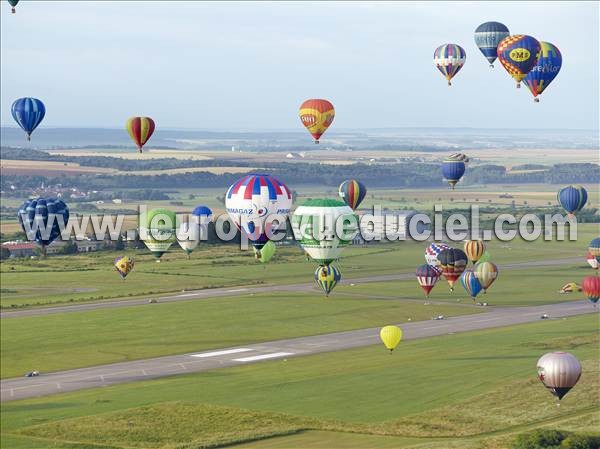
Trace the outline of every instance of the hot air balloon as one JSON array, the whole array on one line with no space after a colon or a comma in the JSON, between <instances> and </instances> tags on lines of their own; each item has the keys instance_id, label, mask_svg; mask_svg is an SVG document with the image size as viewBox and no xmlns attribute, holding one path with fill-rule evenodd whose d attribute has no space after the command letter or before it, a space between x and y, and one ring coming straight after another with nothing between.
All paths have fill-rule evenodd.
<instances>
[{"instance_id":1,"label":"hot air balloon","mask_svg":"<svg viewBox=\"0 0 600 449\"><path fill-rule=\"evenodd\" d=\"M466 57L466 53L463 48L456 44L444 44L437 48L434 53L434 62L439 71L447 78L448 86L451 86L451 79L458 73L465 63Z\"/></svg>"},{"instance_id":2,"label":"hot air balloon","mask_svg":"<svg viewBox=\"0 0 600 449\"><path fill-rule=\"evenodd\" d=\"M11 11L14 15L16 12L16 6L19 2L19 0L8 0L8 3L12 6Z\"/></svg>"},{"instance_id":3,"label":"hot air balloon","mask_svg":"<svg viewBox=\"0 0 600 449\"><path fill-rule=\"evenodd\" d=\"M465 270L461 276L461 283L463 287L469 296L475 301L476 296L482 291L482 286L475 274L472 270Z\"/></svg>"},{"instance_id":4,"label":"hot air balloon","mask_svg":"<svg viewBox=\"0 0 600 449\"><path fill-rule=\"evenodd\" d=\"M426 298L430 298L429 297L430 292L438 281L441 275L441 271L437 268L428 264L420 265L416 270L416 277L418 282L421 287L425 292Z\"/></svg>"},{"instance_id":5,"label":"hot air balloon","mask_svg":"<svg viewBox=\"0 0 600 449\"><path fill-rule=\"evenodd\" d=\"M198 245L200 240L199 230L195 223L191 222L181 222L177 235L177 240L182 249L185 251L189 259L191 258L191 254Z\"/></svg>"},{"instance_id":6,"label":"hot air balloon","mask_svg":"<svg viewBox=\"0 0 600 449\"><path fill-rule=\"evenodd\" d=\"M593 239L590 243L588 247L588 252L595 257L600 263L600 237Z\"/></svg>"},{"instance_id":7,"label":"hot air balloon","mask_svg":"<svg viewBox=\"0 0 600 449\"><path fill-rule=\"evenodd\" d=\"M30 141L32 132L37 128L44 118L46 110L42 101L38 99L29 97L21 98L14 101L11 108L11 112L14 119L21 128L26 132L28 141Z\"/></svg>"},{"instance_id":8,"label":"hot air balloon","mask_svg":"<svg viewBox=\"0 0 600 449\"><path fill-rule=\"evenodd\" d=\"M300 237L300 245L310 257L320 265L327 265L340 257L342 251L356 235L358 228L358 220L351 209L341 201L330 199L313 199L306 201L296 209L292 217L292 224L295 234L298 233ZM336 222L340 227L340 233L336 232Z\"/></svg>"},{"instance_id":9,"label":"hot air balloon","mask_svg":"<svg viewBox=\"0 0 600 449\"><path fill-rule=\"evenodd\" d=\"M537 365L538 378L550 392L560 400L574 387L580 378L581 374L581 365L577 358L570 353L562 352L554 352L545 354L538 360Z\"/></svg>"},{"instance_id":10,"label":"hot air balloon","mask_svg":"<svg viewBox=\"0 0 600 449\"><path fill-rule=\"evenodd\" d=\"M569 185L571 186L564 187L559 190L557 195L557 199L559 203L566 211L570 217L574 215L584 207L587 201L588 195L586 189L581 186L575 185Z\"/></svg>"},{"instance_id":11,"label":"hot air balloon","mask_svg":"<svg viewBox=\"0 0 600 449\"><path fill-rule=\"evenodd\" d=\"M468 156L462 153L454 153L447 157L447 159L455 161L461 161L465 163L465 164L469 162L470 160Z\"/></svg>"},{"instance_id":12,"label":"hot air balloon","mask_svg":"<svg viewBox=\"0 0 600 449\"><path fill-rule=\"evenodd\" d=\"M337 267L331 264L319 266L316 270L314 274L315 283L325 292L327 297L341 279L341 274Z\"/></svg>"},{"instance_id":13,"label":"hot air balloon","mask_svg":"<svg viewBox=\"0 0 600 449\"><path fill-rule=\"evenodd\" d=\"M260 252L256 254L258 260L262 263L268 263L273 257L276 251L276 246L274 242L272 241L268 241L263 247L260 251Z\"/></svg>"},{"instance_id":14,"label":"hot air balloon","mask_svg":"<svg viewBox=\"0 0 600 449\"><path fill-rule=\"evenodd\" d=\"M586 257L586 259L588 263L594 270L598 270L600 263L596 257L591 254L592 253L588 251Z\"/></svg>"},{"instance_id":15,"label":"hot air balloon","mask_svg":"<svg viewBox=\"0 0 600 449\"><path fill-rule=\"evenodd\" d=\"M258 253L276 231L280 228L284 227L292 205L292 195L287 186L272 176L265 174L249 174L236 181L227 191L225 201L227 212L235 225L251 243L257 252L256 257L261 258Z\"/></svg>"},{"instance_id":16,"label":"hot air balloon","mask_svg":"<svg viewBox=\"0 0 600 449\"><path fill-rule=\"evenodd\" d=\"M137 146L139 153L142 153L142 149L143 147L151 137L155 129L155 122L149 117L130 117L126 123L126 128L131 138Z\"/></svg>"},{"instance_id":17,"label":"hot air balloon","mask_svg":"<svg viewBox=\"0 0 600 449\"><path fill-rule=\"evenodd\" d=\"M192 212L192 216L199 226L199 240L206 240L208 237L208 224L212 221L213 215L212 211L209 207L202 205L198 205Z\"/></svg>"},{"instance_id":18,"label":"hot air balloon","mask_svg":"<svg viewBox=\"0 0 600 449\"><path fill-rule=\"evenodd\" d=\"M559 73L562 63L562 57L559 49L552 44L540 41L541 52L536 64L523 80L526 85L534 96L534 102L539 102L538 96L541 95L548 86Z\"/></svg>"},{"instance_id":19,"label":"hot air balloon","mask_svg":"<svg viewBox=\"0 0 600 449\"><path fill-rule=\"evenodd\" d=\"M497 58L497 47L502 40L510 35L508 28L502 23L493 21L489 22L486 22L478 26L475 32L475 43L481 52L490 64L490 68L494 67L493 63Z\"/></svg>"},{"instance_id":20,"label":"hot air balloon","mask_svg":"<svg viewBox=\"0 0 600 449\"><path fill-rule=\"evenodd\" d=\"M29 240L35 240L37 244L41 246L41 255L46 256L46 247L54 241L61 235L61 231L69 220L70 213L68 207L62 200L54 198L40 198L34 199L29 199L22 204L18 212L18 221Z\"/></svg>"},{"instance_id":21,"label":"hot air balloon","mask_svg":"<svg viewBox=\"0 0 600 449\"><path fill-rule=\"evenodd\" d=\"M115 259L114 263L114 267L124 281L127 276L134 268L134 260L127 256L120 256Z\"/></svg>"},{"instance_id":22,"label":"hot air balloon","mask_svg":"<svg viewBox=\"0 0 600 449\"><path fill-rule=\"evenodd\" d=\"M582 290L590 302L591 302L595 305L600 298L600 277L596 276L589 276L584 278L582 285Z\"/></svg>"},{"instance_id":23,"label":"hot air balloon","mask_svg":"<svg viewBox=\"0 0 600 449\"><path fill-rule=\"evenodd\" d=\"M535 38L525 35L513 35L507 37L500 42L497 50L498 58L506 70L517 82L517 88L520 88L520 83L536 64L540 53L540 44Z\"/></svg>"},{"instance_id":24,"label":"hot air balloon","mask_svg":"<svg viewBox=\"0 0 600 449\"><path fill-rule=\"evenodd\" d=\"M355 180L351 179L343 182L339 187L339 195L343 200L346 204L354 210L358 207L363 200L367 192L365 185Z\"/></svg>"},{"instance_id":25,"label":"hot air balloon","mask_svg":"<svg viewBox=\"0 0 600 449\"><path fill-rule=\"evenodd\" d=\"M177 239L176 224L176 217L175 213L169 210L161 208L156 208L142 214L141 213L139 226L141 238L159 263L161 257Z\"/></svg>"},{"instance_id":26,"label":"hot air balloon","mask_svg":"<svg viewBox=\"0 0 600 449\"><path fill-rule=\"evenodd\" d=\"M441 270L450 287L450 291L454 291L454 285L456 281L461 276L465 269L467 264L467 256L461 249L449 248L440 252L438 258Z\"/></svg>"},{"instance_id":27,"label":"hot air balloon","mask_svg":"<svg viewBox=\"0 0 600 449\"><path fill-rule=\"evenodd\" d=\"M425 251L425 259L427 264L431 266L438 267L439 263L438 256L440 252L451 247L444 243L438 243L434 242L427 247Z\"/></svg>"},{"instance_id":28,"label":"hot air balloon","mask_svg":"<svg viewBox=\"0 0 600 449\"><path fill-rule=\"evenodd\" d=\"M485 251L485 243L481 240L467 240L464 245L464 250L470 260L474 264L484 255Z\"/></svg>"},{"instance_id":29,"label":"hot air balloon","mask_svg":"<svg viewBox=\"0 0 600 449\"><path fill-rule=\"evenodd\" d=\"M454 191L456 183L461 179L465 172L466 166L465 164L468 158L465 159L461 153L457 153L450 156L445 159L442 163L442 173L445 179Z\"/></svg>"},{"instance_id":30,"label":"hot air balloon","mask_svg":"<svg viewBox=\"0 0 600 449\"><path fill-rule=\"evenodd\" d=\"M380 331L380 338L384 345L389 350L391 354L398 345L402 338L402 331L399 327L390 325L383 327Z\"/></svg>"},{"instance_id":31,"label":"hot air balloon","mask_svg":"<svg viewBox=\"0 0 600 449\"><path fill-rule=\"evenodd\" d=\"M486 292L498 277L498 267L494 263L487 261L481 262L475 265L474 270L476 276L485 292Z\"/></svg>"},{"instance_id":32,"label":"hot air balloon","mask_svg":"<svg viewBox=\"0 0 600 449\"><path fill-rule=\"evenodd\" d=\"M310 99L303 102L299 110L299 116L302 123L308 130L315 140L315 143L318 144L321 137L332 123L335 116L334 106L328 100L320 99Z\"/></svg>"}]
</instances>

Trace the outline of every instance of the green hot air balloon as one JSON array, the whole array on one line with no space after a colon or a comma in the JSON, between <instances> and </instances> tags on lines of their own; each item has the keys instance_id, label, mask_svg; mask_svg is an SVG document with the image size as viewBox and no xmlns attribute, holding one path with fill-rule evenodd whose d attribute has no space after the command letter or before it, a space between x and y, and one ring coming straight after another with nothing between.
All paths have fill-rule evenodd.
<instances>
[{"instance_id":1,"label":"green hot air balloon","mask_svg":"<svg viewBox=\"0 0 600 449\"><path fill-rule=\"evenodd\" d=\"M159 263L161 257L177 239L176 224L176 217L175 213L169 210L161 208L156 208L141 214L139 223L140 237Z\"/></svg>"},{"instance_id":2,"label":"green hot air balloon","mask_svg":"<svg viewBox=\"0 0 600 449\"><path fill-rule=\"evenodd\" d=\"M276 246L273 241L269 240L260 250L255 250L255 254L257 259L262 263L268 263L273 257L276 251Z\"/></svg>"},{"instance_id":3,"label":"green hot air balloon","mask_svg":"<svg viewBox=\"0 0 600 449\"><path fill-rule=\"evenodd\" d=\"M297 208L292 217L292 225L295 235L300 236L300 245L309 256L320 265L328 265L339 258L341 253L354 237L358 230L358 217L354 215L352 209L341 201L330 199L313 199L305 202Z\"/></svg>"}]
</instances>

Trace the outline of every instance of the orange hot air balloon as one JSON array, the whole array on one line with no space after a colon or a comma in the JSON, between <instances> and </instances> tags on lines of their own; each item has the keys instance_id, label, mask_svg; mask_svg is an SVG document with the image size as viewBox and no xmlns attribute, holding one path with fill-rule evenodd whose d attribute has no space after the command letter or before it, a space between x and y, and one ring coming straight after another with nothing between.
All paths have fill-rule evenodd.
<instances>
[{"instance_id":1,"label":"orange hot air balloon","mask_svg":"<svg viewBox=\"0 0 600 449\"><path fill-rule=\"evenodd\" d=\"M304 125L315 139L315 143L319 144L319 139L332 123L334 119L335 113L334 106L328 100L320 99L309 99L302 103L299 110L299 116L303 125Z\"/></svg>"},{"instance_id":2,"label":"orange hot air balloon","mask_svg":"<svg viewBox=\"0 0 600 449\"><path fill-rule=\"evenodd\" d=\"M142 153L142 149L152 135L155 129L155 122L149 117L131 117L126 124L126 128L131 138L137 146L140 153Z\"/></svg>"}]
</instances>

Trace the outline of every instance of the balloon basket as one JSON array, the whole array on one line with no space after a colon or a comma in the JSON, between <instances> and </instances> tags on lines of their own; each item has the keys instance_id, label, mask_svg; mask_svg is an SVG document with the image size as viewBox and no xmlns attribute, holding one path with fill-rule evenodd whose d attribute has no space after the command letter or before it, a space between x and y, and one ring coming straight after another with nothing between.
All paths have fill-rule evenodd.
<instances>
[{"instance_id":1,"label":"balloon basket","mask_svg":"<svg viewBox=\"0 0 600 449\"><path fill-rule=\"evenodd\" d=\"M535 97L537 98L534 98L534 102L537 103L541 102L540 101L539 98Z\"/></svg>"},{"instance_id":2,"label":"balloon basket","mask_svg":"<svg viewBox=\"0 0 600 449\"><path fill-rule=\"evenodd\" d=\"M12 14L15 14L16 13L16 9L14 8L11 9Z\"/></svg>"},{"instance_id":3,"label":"balloon basket","mask_svg":"<svg viewBox=\"0 0 600 449\"><path fill-rule=\"evenodd\" d=\"M314 140L316 141L313 143L318 144L320 143L319 140Z\"/></svg>"},{"instance_id":4,"label":"balloon basket","mask_svg":"<svg viewBox=\"0 0 600 449\"><path fill-rule=\"evenodd\" d=\"M517 83L516 88L519 89L521 88L521 84L519 83Z\"/></svg>"},{"instance_id":5,"label":"balloon basket","mask_svg":"<svg viewBox=\"0 0 600 449\"><path fill-rule=\"evenodd\" d=\"M493 66L495 65L491 64L490 63L489 68L493 69L495 67Z\"/></svg>"},{"instance_id":6,"label":"balloon basket","mask_svg":"<svg viewBox=\"0 0 600 449\"><path fill-rule=\"evenodd\" d=\"M451 86L452 85L450 80L449 82L448 80L448 86Z\"/></svg>"},{"instance_id":7,"label":"balloon basket","mask_svg":"<svg viewBox=\"0 0 600 449\"><path fill-rule=\"evenodd\" d=\"M29 135L27 135L27 141L31 141L31 136Z\"/></svg>"}]
</instances>

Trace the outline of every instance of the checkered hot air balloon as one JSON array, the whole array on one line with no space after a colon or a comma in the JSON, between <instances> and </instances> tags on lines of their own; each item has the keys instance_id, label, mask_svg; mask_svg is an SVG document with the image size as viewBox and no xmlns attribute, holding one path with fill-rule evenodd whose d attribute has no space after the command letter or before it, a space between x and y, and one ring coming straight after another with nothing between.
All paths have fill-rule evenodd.
<instances>
[{"instance_id":1,"label":"checkered hot air balloon","mask_svg":"<svg viewBox=\"0 0 600 449\"><path fill-rule=\"evenodd\" d=\"M302 103L299 109L299 116L302 123L314 138L317 145L321 137L333 122L335 115L335 109L330 101L323 99L309 99Z\"/></svg>"},{"instance_id":2,"label":"checkered hot air balloon","mask_svg":"<svg viewBox=\"0 0 600 449\"><path fill-rule=\"evenodd\" d=\"M328 265L320 266L315 270L314 276L315 282L325 293L327 297L341 279L341 274L338 268L331 264Z\"/></svg>"},{"instance_id":3,"label":"checkered hot air balloon","mask_svg":"<svg viewBox=\"0 0 600 449\"><path fill-rule=\"evenodd\" d=\"M462 47L456 44L452 44L444 44L438 47L434 52L434 62L439 71L443 74L447 81L449 86L451 86L451 79L458 73L465 63L466 57L466 52Z\"/></svg>"},{"instance_id":4,"label":"checkered hot air balloon","mask_svg":"<svg viewBox=\"0 0 600 449\"><path fill-rule=\"evenodd\" d=\"M530 36L524 35L513 35L507 37L500 42L497 49L498 58L506 70L517 82L517 88L520 88L520 83L537 63L541 48L539 41Z\"/></svg>"},{"instance_id":5,"label":"checkered hot air balloon","mask_svg":"<svg viewBox=\"0 0 600 449\"><path fill-rule=\"evenodd\" d=\"M438 254L442 251L451 247L444 243L438 243L434 242L427 247L425 251L425 259L427 264L434 267L438 267L439 265Z\"/></svg>"}]
</instances>

